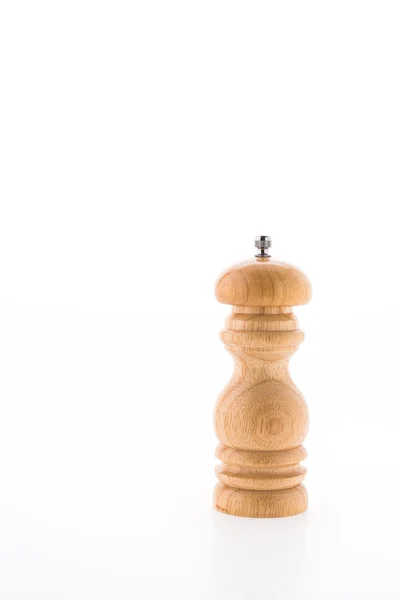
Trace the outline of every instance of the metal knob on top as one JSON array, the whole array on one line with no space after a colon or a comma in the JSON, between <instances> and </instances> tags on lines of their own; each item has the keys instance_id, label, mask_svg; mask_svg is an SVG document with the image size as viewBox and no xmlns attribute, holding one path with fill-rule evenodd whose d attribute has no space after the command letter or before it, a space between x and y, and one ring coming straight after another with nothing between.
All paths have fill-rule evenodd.
<instances>
[{"instance_id":1,"label":"metal knob on top","mask_svg":"<svg viewBox=\"0 0 400 600\"><path fill-rule=\"evenodd\" d=\"M268 251L272 244L271 238L268 236L262 235L255 237L255 246L258 250L259 248L259 253L254 256L259 257L270 257L270 253Z\"/></svg>"}]
</instances>

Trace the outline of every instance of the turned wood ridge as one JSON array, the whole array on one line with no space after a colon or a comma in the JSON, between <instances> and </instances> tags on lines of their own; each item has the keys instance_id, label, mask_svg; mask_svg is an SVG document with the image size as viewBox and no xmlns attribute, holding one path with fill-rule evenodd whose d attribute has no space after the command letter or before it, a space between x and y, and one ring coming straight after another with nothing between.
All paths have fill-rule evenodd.
<instances>
[{"instance_id":1,"label":"turned wood ridge","mask_svg":"<svg viewBox=\"0 0 400 600\"><path fill-rule=\"evenodd\" d=\"M252 259L229 268L217 280L215 292L219 302L232 305L232 314L226 319L226 329L219 334L227 349L233 356L235 363L233 376L217 400L214 417L215 431L220 442L215 453L222 462L215 468L219 481L215 488L214 507L221 512L244 517L281 517L294 515L307 510L307 491L302 483L307 470L299 464L308 456L302 444L308 430L308 411L303 397L289 375L288 361L305 337L292 310L293 306L307 304L311 295L311 286L305 275L297 268L271 259L267 252L271 241L265 235L256 239L256 245L261 251Z\"/></svg>"}]
</instances>

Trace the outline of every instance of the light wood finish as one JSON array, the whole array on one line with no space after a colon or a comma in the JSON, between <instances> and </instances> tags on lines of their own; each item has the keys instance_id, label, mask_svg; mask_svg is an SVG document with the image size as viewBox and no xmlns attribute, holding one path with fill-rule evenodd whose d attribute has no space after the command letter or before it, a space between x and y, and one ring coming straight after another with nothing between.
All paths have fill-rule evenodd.
<instances>
[{"instance_id":1,"label":"light wood finish","mask_svg":"<svg viewBox=\"0 0 400 600\"><path fill-rule=\"evenodd\" d=\"M307 493L302 483L307 470L299 463L307 457L302 444L308 430L308 412L304 399L290 377L288 369L289 358L296 351L304 336L298 328L298 322L290 306L308 302L311 294L310 284L304 274L294 267L266 258L255 258L230 269L221 276L216 285L216 296L219 301L233 305L232 314L226 319L226 329L219 335L235 361L235 368L231 380L221 394L216 405L214 418L215 430L220 442L215 455L223 462L215 468L219 482L216 487L214 503L217 510L234 515L249 517L281 517L297 514L307 509Z\"/></svg>"},{"instance_id":2,"label":"light wood finish","mask_svg":"<svg viewBox=\"0 0 400 600\"><path fill-rule=\"evenodd\" d=\"M216 296L219 302L226 304L262 307L288 307L302 305L309 302L311 295L311 286L305 275L294 266L267 258L255 258L243 262L228 269L221 275L216 285Z\"/></svg>"}]
</instances>

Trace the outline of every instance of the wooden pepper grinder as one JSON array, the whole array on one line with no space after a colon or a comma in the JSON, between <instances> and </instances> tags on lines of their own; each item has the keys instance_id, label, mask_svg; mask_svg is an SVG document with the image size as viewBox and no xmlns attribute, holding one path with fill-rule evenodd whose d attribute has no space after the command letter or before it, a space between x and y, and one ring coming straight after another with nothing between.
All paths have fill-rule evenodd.
<instances>
[{"instance_id":1,"label":"wooden pepper grinder","mask_svg":"<svg viewBox=\"0 0 400 600\"><path fill-rule=\"evenodd\" d=\"M305 275L297 268L270 258L269 250L271 243L269 236L258 236L254 242L259 251L254 258L229 268L217 280L215 292L219 302L232 305L232 314L226 319L226 329L219 334L227 349L234 356L235 364L233 376L217 401L214 418L216 434L220 442L215 455L223 462L215 468L218 479L214 498L215 508L221 512L244 517L281 517L294 515L307 510L307 492L302 483L307 470L299 464L307 455L302 443L306 436L308 427L308 411L304 399L289 375L288 360L305 338L292 311L293 306L305 304L310 300L311 286Z\"/></svg>"}]
</instances>

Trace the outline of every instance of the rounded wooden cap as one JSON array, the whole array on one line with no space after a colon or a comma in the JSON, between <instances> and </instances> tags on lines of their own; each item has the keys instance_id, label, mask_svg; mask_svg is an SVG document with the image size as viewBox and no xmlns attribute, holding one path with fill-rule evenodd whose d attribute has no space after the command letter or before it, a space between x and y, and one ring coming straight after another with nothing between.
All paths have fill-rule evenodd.
<instances>
[{"instance_id":1,"label":"rounded wooden cap","mask_svg":"<svg viewBox=\"0 0 400 600\"><path fill-rule=\"evenodd\" d=\"M280 307L290 307L308 303L311 297L311 285L307 278L302 271L292 265L274 260L267 256L258 256L233 266L223 272L216 283L215 292L217 300L222 303L239 306Z\"/></svg>"}]
</instances>

